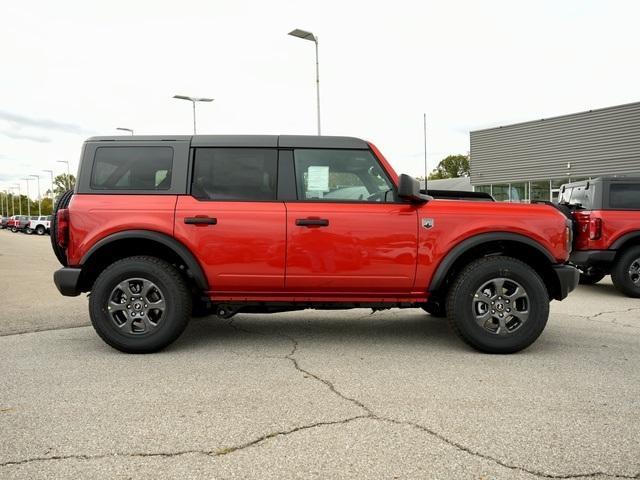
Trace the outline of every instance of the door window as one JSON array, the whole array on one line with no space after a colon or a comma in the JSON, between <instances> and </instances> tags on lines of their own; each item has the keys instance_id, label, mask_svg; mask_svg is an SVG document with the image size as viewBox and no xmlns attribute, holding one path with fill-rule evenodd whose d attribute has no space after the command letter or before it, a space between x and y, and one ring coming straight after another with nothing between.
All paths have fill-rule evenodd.
<instances>
[{"instance_id":1,"label":"door window","mask_svg":"<svg viewBox=\"0 0 640 480\"><path fill-rule=\"evenodd\" d=\"M395 198L393 185L371 152L363 150L303 149L297 149L294 153L298 200L311 201L333 201L394 202Z\"/></svg>"},{"instance_id":2,"label":"door window","mask_svg":"<svg viewBox=\"0 0 640 480\"><path fill-rule=\"evenodd\" d=\"M192 196L202 200L251 201L267 201L276 199L277 185L277 151L273 149L243 148L200 148L195 150L195 163L192 184Z\"/></svg>"}]
</instances>

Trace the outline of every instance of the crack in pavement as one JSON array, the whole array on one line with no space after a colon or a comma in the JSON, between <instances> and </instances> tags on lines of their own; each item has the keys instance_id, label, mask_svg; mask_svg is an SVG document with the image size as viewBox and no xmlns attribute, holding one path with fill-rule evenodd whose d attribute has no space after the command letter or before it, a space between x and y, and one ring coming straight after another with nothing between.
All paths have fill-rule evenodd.
<instances>
[{"instance_id":1,"label":"crack in pavement","mask_svg":"<svg viewBox=\"0 0 640 480\"><path fill-rule=\"evenodd\" d=\"M330 381L302 367L299 362L294 356L298 349L299 344L296 339L288 335L280 333L273 334L288 339L292 345L291 351L283 357L290 361L296 370L324 384L330 391L344 400L353 404L364 410L367 414L351 418L353 419L366 419L400 425L410 426L416 428L453 447L458 450L479 458L486 460L505 468L519 471L542 478L557 479L569 479L603 477L626 479L640 479L640 472L633 475L619 474L613 474L601 471L581 473L561 474L554 474L507 463L499 459L475 450L461 444L430 428L415 422L405 421L378 415L372 409L356 398L350 397L343 393ZM250 331L234 325L229 325L246 333L264 335L266 334ZM249 443L244 448L256 443ZM267 439L262 437L261 442Z\"/></svg>"},{"instance_id":2,"label":"crack in pavement","mask_svg":"<svg viewBox=\"0 0 640 480\"><path fill-rule=\"evenodd\" d=\"M151 452L129 453L119 453L92 455L76 454L50 456L48 457L34 457L21 460L9 461L0 463L0 467L15 466L36 462L71 460L97 460L111 458L129 458L162 457L166 458L182 456L192 454L206 455L212 457L221 457L230 453L254 446L273 438L319 427L342 424L346 424L359 419L367 418L366 414L333 421L317 422L295 427L289 430L277 431L266 434L248 442L236 446L219 448L214 450L191 449L172 452Z\"/></svg>"},{"instance_id":3,"label":"crack in pavement","mask_svg":"<svg viewBox=\"0 0 640 480\"><path fill-rule=\"evenodd\" d=\"M281 436L286 436L297 432L326 426L347 424L357 420L370 420L397 425L409 426L417 429L460 451L493 463L501 467L526 473L540 478L557 479L572 479L601 477L625 479L640 479L640 471L634 475L614 474L602 471L562 474L555 474L527 468L519 465L510 464L504 461L473 449L449 438L433 429L416 422L401 420L376 414L372 409L356 398L350 397L342 392L330 381L302 367L299 362L294 356L298 350L299 344L297 340L288 335L279 333L269 334L251 331L233 324L233 319L226 324L237 331L241 331L249 334L268 335L275 335L287 339L292 345L291 350L286 355L277 357L288 360L298 372L323 384L334 394L346 401L364 410L365 414L350 417L338 420L318 422L295 427L288 430L271 432L239 445L211 450L201 450L195 449L170 452L132 453L123 453L95 455L74 455L43 457L34 457L22 460L0 463L0 467L20 465L42 461L56 461L72 459L83 460L91 460L122 457L126 458L147 457L174 457L192 454L198 454L213 457L221 457L228 454L262 444L268 440ZM599 315L607 313L618 313L617 312L603 312ZM634 308L625 311L638 309Z\"/></svg>"},{"instance_id":4,"label":"crack in pavement","mask_svg":"<svg viewBox=\"0 0 640 480\"><path fill-rule=\"evenodd\" d=\"M602 323L606 323L623 327L632 328L640 328L640 324L636 325L625 323L619 323L615 318L609 321L605 320L596 320L598 317L609 314L622 313L628 313L634 311L640 311L640 307L632 307L622 310L616 310L600 312L596 314L590 316L584 315L574 315L577 317L585 319L591 321Z\"/></svg>"}]
</instances>

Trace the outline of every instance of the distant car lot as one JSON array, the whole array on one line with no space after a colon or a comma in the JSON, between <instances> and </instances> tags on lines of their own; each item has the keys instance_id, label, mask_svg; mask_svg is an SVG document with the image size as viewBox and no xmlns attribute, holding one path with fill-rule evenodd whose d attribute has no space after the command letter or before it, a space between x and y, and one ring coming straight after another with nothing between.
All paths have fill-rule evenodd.
<instances>
[{"instance_id":1,"label":"distant car lot","mask_svg":"<svg viewBox=\"0 0 640 480\"><path fill-rule=\"evenodd\" d=\"M445 323L418 310L301 312L272 315L239 315L231 321L211 317L192 321L185 335L163 353L145 356L123 355L104 345L94 334L89 324L85 297L60 297L50 279L58 265L47 241L4 231L0 231L0 276L4 281L0 336L0 432L0 478L138 477L153 478L343 478L537 478L541 476L632 477L640 472L637 441L640 436L640 303L615 291L608 278L596 286L581 286L565 302L553 302L548 329L530 349L509 357L478 354L458 342Z\"/></svg>"},{"instance_id":2,"label":"distant car lot","mask_svg":"<svg viewBox=\"0 0 640 480\"><path fill-rule=\"evenodd\" d=\"M0 229L5 229L10 230L14 233L20 232L30 234L44 235L50 233L50 225L52 217L51 215L37 216L15 215L8 217L2 217L0 224Z\"/></svg>"}]
</instances>

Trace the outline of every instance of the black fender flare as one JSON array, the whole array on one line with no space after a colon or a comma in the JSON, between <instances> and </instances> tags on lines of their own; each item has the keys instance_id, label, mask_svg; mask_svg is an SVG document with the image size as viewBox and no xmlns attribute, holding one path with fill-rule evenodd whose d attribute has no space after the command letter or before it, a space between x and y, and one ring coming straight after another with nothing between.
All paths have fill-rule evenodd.
<instances>
[{"instance_id":1,"label":"black fender flare","mask_svg":"<svg viewBox=\"0 0 640 480\"><path fill-rule=\"evenodd\" d=\"M201 266L189 249L185 245L166 234L151 230L129 230L114 233L103 238L97 242L85 253L80 262L83 265L88 262L92 255L107 245L114 242L125 239L141 239L155 241L173 250L175 254L179 256L188 268L191 273L198 288L204 291L208 290L209 288L207 279Z\"/></svg>"},{"instance_id":2,"label":"black fender flare","mask_svg":"<svg viewBox=\"0 0 640 480\"><path fill-rule=\"evenodd\" d=\"M463 254L470 249L482 244L500 241L518 242L531 247L543 254L550 264L557 264L555 259L548 249L536 241L524 235L508 232L490 232L476 235L466 239L457 244L449 252L439 264L433 276L428 291L433 292L439 290L442 286L450 269Z\"/></svg>"},{"instance_id":3,"label":"black fender flare","mask_svg":"<svg viewBox=\"0 0 640 480\"><path fill-rule=\"evenodd\" d=\"M634 231L626 234L617 239L611 246L609 249L612 250L617 250L621 248L627 241L632 240L640 240L640 231Z\"/></svg>"}]
</instances>

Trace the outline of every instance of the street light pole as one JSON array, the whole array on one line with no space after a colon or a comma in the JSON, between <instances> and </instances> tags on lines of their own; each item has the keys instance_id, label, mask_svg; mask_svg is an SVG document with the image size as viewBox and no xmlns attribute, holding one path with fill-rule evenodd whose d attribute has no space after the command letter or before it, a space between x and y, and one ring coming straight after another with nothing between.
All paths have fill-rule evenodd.
<instances>
[{"instance_id":1,"label":"street light pole","mask_svg":"<svg viewBox=\"0 0 640 480\"><path fill-rule=\"evenodd\" d=\"M116 129L118 130L130 132L131 135L134 135L134 130L129 128L121 127L117 127Z\"/></svg>"},{"instance_id":2,"label":"street light pole","mask_svg":"<svg viewBox=\"0 0 640 480\"><path fill-rule=\"evenodd\" d=\"M174 95L173 98L178 99L186 100L192 102L193 114L193 130L194 136L196 133L196 102L211 102L215 99L210 98L200 97L193 97L182 95Z\"/></svg>"},{"instance_id":3,"label":"street light pole","mask_svg":"<svg viewBox=\"0 0 640 480\"><path fill-rule=\"evenodd\" d=\"M319 58L318 41L318 37L312 33L304 30L296 29L288 33L289 35L306 40L313 41L315 44L316 74L316 86L317 108L317 128L318 136L322 135L321 134L321 125L320 102L320 90L319 67Z\"/></svg>"},{"instance_id":4,"label":"street light pole","mask_svg":"<svg viewBox=\"0 0 640 480\"><path fill-rule=\"evenodd\" d=\"M53 209L54 197L54 181L53 170L43 170L43 172L47 172L50 174L51 180L51 193L52 207Z\"/></svg>"},{"instance_id":5,"label":"street light pole","mask_svg":"<svg viewBox=\"0 0 640 480\"><path fill-rule=\"evenodd\" d=\"M31 217L30 212L30 201L29 184L29 180L31 180L31 179L27 177L22 179L23 180L25 180L27 184L27 213L29 217Z\"/></svg>"},{"instance_id":6,"label":"street light pole","mask_svg":"<svg viewBox=\"0 0 640 480\"><path fill-rule=\"evenodd\" d=\"M67 166L67 173L66 184L67 190L70 189L70 175L69 162L64 160L59 160L56 162L61 163L65 163Z\"/></svg>"},{"instance_id":7,"label":"street light pole","mask_svg":"<svg viewBox=\"0 0 640 480\"><path fill-rule=\"evenodd\" d=\"M32 174L31 177L35 177L37 180L37 186L38 196L37 194L38 202L38 215L40 216L42 215L41 210L41 195L40 180L40 176L38 175Z\"/></svg>"},{"instance_id":8,"label":"street light pole","mask_svg":"<svg viewBox=\"0 0 640 480\"><path fill-rule=\"evenodd\" d=\"M11 192L12 206L12 216L15 216L15 196L13 192L12 191L16 188L11 186L10 185L9 191Z\"/></svg>"}]
</instances>

